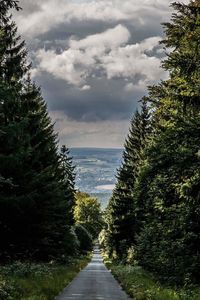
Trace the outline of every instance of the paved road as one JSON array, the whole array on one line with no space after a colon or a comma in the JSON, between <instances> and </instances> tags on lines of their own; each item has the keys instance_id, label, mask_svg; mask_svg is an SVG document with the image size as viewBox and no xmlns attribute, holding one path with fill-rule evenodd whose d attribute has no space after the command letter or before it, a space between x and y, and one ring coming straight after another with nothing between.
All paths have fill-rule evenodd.
<instances>
[{"instance_id":1,"label":"paved road","mask_svg":"<svg viewBox=\"0 0 200 300\"><path fill-rule=\"evenodd\" d=\"M76 300L126 300L130 299L121 288L117 281L116 281L112 275L108 270L103 263L102 258L99 252L98 248L94 250L94 254L91 262L87 266L86 268L81 271L78 275L63 292L55 300L69 300L67 299Z\"/></svg>"}]
</instances>

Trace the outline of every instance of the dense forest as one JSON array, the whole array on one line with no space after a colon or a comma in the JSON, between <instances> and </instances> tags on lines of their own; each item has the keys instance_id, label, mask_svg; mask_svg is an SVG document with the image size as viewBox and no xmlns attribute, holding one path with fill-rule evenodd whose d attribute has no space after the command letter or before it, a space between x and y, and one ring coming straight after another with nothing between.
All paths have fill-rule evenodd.
<instances>
[{"instance_id":1,"label":"dense forest","mask_svg":"<svg viewBox=\"0 0 200 300\"><path fill-rule=\"evenodd\" d=\"M126 263L138 264L151 272L163 282L175 284L199 283L200 258L200 126L200 0L195 0L187 4L173 3L174 12L170 22L164 24L165 38L161 43L166 51L166 58L161 65L169 74L169 79L149 87L148 94L140 102L140 108L133 116L123 155L123 162L118 172L116 185L105 214L106 225L100 236L100 241L109 256L113 259Z\"/></svg>"},{"instance_id":2,"label":"dense forest","mask_svg":"<svg viewBox=\"0 0 200 300\"><path fill-rule=\"evenodd\" d=\"M48 261L52 259L63 259L92 248L92 235L97 234L93 225L77 220L78 212L74 217L74 209L78 210L78 199L76 202L75 172L72 160L68 149L64 146L59 149L57 136L54 131L53 125L48 113L46 104L41 94L40 88L31 80L30 72L31 66L28 61L25 43L18 34L16 25L13 21L10 9L19 10L18 1L0 1L0 240L0 261L4 262L18 259L23 260L29 259L39 261ZM100 215L100 208L96 199L90 200L89 195L86 201L92 201L95 213ZM87 239L89 245L84 245L82 235ZM86 229L90 226L92 232Z\"/></svg>"},{"instance_id":3,"label":"dense forest","mask_svg":"<svg viewBox=\"0 0 200 300\"><path fill-rule=\"evenodd\" d=\"M200 256L200 101L200 0L193 0L188 4L176 3L172 5L174 12L170 22L164 24L165 37L161 43L167 53L161 67L169 73L168 79L148 87L148 94L141 99L139 108L132 118L129 132L125 142L122 163L118 171L116 187L102 218L101 206L96 199L85 193L77 191L75 185L75 169L70 152L66 146L59 147L59 142L40 89L31 78L31 68L25 43L18 34L16 25L11 14L11 10L21 10L17 0L0 0L0 294L0 299L22 299L23 291L17 289L17 294L12 297L12 289L1 274L7 275L13 272L13 262L21 262L15 266L15 272L28 269L30 274L42 269L51 277L48 272L60 270L59 265L53 265L53 270L49 271L50 265L33 267L29 263L52 263L65 264L70 258L85 255L92 250L94 240L99 237L100 246L111 260L123 265L141 266L145 270L151 272L159 281L171 285L184 286L188 284L200 284ZM59 288L59 284L54 291L55 296ZM80 269L78 264L76 272Z\"/></svg>"}]
</instances>

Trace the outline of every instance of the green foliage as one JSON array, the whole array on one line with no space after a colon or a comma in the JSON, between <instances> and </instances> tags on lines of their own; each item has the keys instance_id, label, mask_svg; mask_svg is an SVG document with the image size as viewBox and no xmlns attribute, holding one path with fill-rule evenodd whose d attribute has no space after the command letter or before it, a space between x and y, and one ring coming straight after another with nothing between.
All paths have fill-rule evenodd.
<instances>
[{"instance_id":1,"label":"green foliage","mask_svg":"<svg viewBox=\"0 0 200 300\"><path fill-rule=\"evenodd\" d=\"M71 281L82 268L84 268L89 261L89 257L82 257L78 259L73 259L69 260L67 264L63 265L59 265L54 263L50 264L41 264L25 263L17 262L11 265L7 265L0 268L0 300L16 300L21 299L26 300L30 299L39 300L53 300Z\"/></svg>"},{"instance_id":2,"label":"green foliage","mask_svg":"<svg viewBox=\"0 0 200 300\"><path fill-rule=\"evenodd\" d=\"M107 210L108 225L107 232L107 243L111 244L112 252L115 251L119 259L126 259L127 251L131 245L135 242L136 237L135 235L138 225L138 223L134 216L136 212L134 202L133 203L134 186L137 176L139 166L143 156L143 150L146 139L150 131L148 106L147 108L145 97L142 103L141 112L136 112L132 120L128 136L125 143L125 149L123 155L123 162L118 172L117 178L118 180Z\"/></svg>"},{"instance_id":3,"label":"green foliage","mask_svg":"<svg viewBox=\"0 0 200 300\"><path fill-rule=\"evenodd\" d=\"M77 236L79 243L79 249L82 254L87 253L87 252L92 250L93 246L92 237L91 235L84 226L83 226L79 224L75 225L75 232Z\"/></svg>"},{"instance_id":4,"label":"green foliage","mask_svg":"<svg viewBox=\"0 0 200 300\"><path fill-rule=\"evenodd\" d=\"M3 300L10 300L19 299L20 295L20 294L19 290L15 287L15 285L12 280L8 280L0 276L0 299Z\"/></svg>"},{"instance_id":5,"label":"green foliage","mask_svg":"<svg viewBox=\"0 0 200 300\"><path fill-rule=\"evenodd\" d=\"M124 163L119 171L117 184L106 212L106 220L107 226L101 237L102 244L110 257L115 257L124 262L133 264L138 263L151 272L162 282L180 285L187 285L191 283L199 283L200 249L200 241L199 237L200 227L200 158L199 154L200 144L200 105L199 101L200 89L200 48L200 2L196 0L188 4L174 3L173 7L176 11L172 16L171 22L164 24L166 36L162 43L169 52L167 57L163 63L163 67L169 72L169 79L149 88L149 94L145 99L146 109L145 127L140 125L141 118L137 112L131 124L131 130L125 145ZM159 295L153 296L146 295L144 299L159 299ZM170 299L170 294L165 294L160 299ZM188 299L177 294L174 299Z\"/></svg>"},{"instance_id":6,"label":"green foliage","mask_svg":"<svg viewBox=\"0 0 200 300\"><path fill-rule=\"evenodd\" d=\"M147 205L146 210L151 210L151 215L146 217L146 223L138 240L138 252L139 262L149 270L153 270L164 279L172 282L183 283L189 279L195 282L198 278L199 263L200 259L199 252L199 202L198 198L200 179L199 175L200 161L197 154L200 144L199 130L200 126L200 118L193 118L189 120L177 122L176 126L165 131L158 136L147 150L148 158L148 165L139 180L144 183L145 178L145 185L139 187L140 193L138 196L138 201L144 197Z\"/></svg>"},{"instance_id":7,"label":"green foliage","mask_svg":"<svg viewBox=\"0 0 200 300\"><path fill-rule=\"evenodd\" d=\"M66 261L67 261L69 256L75 256L79 253L78 252L80 245L80 243L77 236L75 231L73 227L67 227L65 230L64 234L65 240L63 251L61 256L57 257L56 256L56 260L62 263Z\"/></svg>"},{"instance_id":8,"label":"green foliage","mask_svg":"<svg viewBox=\"0 0 200 300\"><path fill-rule=\"evenodd\" d=\"M195 106L199 106L199 96L200 86L199 71L200 65L199 61L200 49L199 41L200 31L200 14L199 9L200 5L198 0L192 1L188 4L175 3L171 6L177 11L173 15L170 23L164 23L165 28L166 38L162 43L167 47L173 47L174 49L169 55L167 59L164 63L164 67L171 72L171 82L176 84L171 84L171 92L173 92L174 100L178 100L182 102L187 106L193 105Z\"/></svg>"},{"instance_id":9,"label":"green foliage","mask_svg":"<svg viewBox=\"0 0 200 300\"><path fill-rule=\"evenodd\" d=\"M20 258L28 258L42 260L48 260L62 256L77 250L71 247L76 244L70 240L74 241L70 226L74 224L73 215L74 195L75 191L74 184L74 168L68 151L64 146L59 154L57 139L51 120L48 114L46 105L39 88L31 81L29 73L30 66L27 62L27 52L24 43L17 34L17 29L9 12L10 7L18 10L18 1L1 1L0 6L1 10L0 17L0 186L0 236L1 240L0 251L0 260L4 260Z\"/></svg>"},{"instance_id":10,"label":"green foliage","mask_svg":"<svg viewBox=\"0 0 200 300\"><path fill-rule=\"evenodd\" d=\"M75 172L75 168L73 164L72 157L71 158L70 153L69 148L68 150L64 144L61 148L60 154L60 158L61 176L63 187L63 188L65 195L65 200L68 206L67 224L73 225L74 223L73 211L75 203L75 176L76 178Z\"/></svg>"},{"instance_id":11,"label":"green foliage","mask_svg":"<svg viewBox=\"0 0 200 300\"><path fill-rule=\"evenodd\" d=\"M111 270L114 275L119 281L128 294L135 300L195 300L199 300L200 290L198 287L192 286L183 289L179 289L165 286L160 284L150 273L144 271L141 267L135 266L111 265Z\"/></svg>"},{"instance_id":12,"label":"green foliage","mask_svg":"<svg viewBox=\"0 0 200 300\"><path fill-rule=\"evenodd\" d=\"M76 194L76 202L74 210L74 217L76 224L83 225L92 236L93 238L97 238L100 231L103 223L101 210L100 208L100 204L97 199L92 197L86 193L78 192Z\"/></svg>"}]
</instances>

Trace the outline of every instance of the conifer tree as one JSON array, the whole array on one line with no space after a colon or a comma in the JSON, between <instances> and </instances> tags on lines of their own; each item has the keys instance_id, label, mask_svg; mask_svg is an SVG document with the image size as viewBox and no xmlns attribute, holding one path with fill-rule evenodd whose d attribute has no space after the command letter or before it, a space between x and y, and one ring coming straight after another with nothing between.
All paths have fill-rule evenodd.
<instances>
[{"instance_id":1,"label":"conifer tree","mask_svg":"<svg viewBox=\"0 0 200 300\"><path fill-rule=\"evenodd\" d=\"M14 9L18 10L20 9L18 3L20 2L16 0L1 0L0 3L0 10L1 20L6 15L9 9Z\"/></svg>"},{"instance_id":2,"label":"conifer tree","mask_svg":"<svg viewBox=\"0 0 200 300\"><path fill-rule=\"evenodd\" d=\"M73 224L74 226L74 216L75 196L75 178L76 176L75 171L75 167L73 164L72 157L70 156L70 152L68 148L64 145L61 147L60 160L63 187L65 195L65 200L68 206L68 224L72 226Z\"/></svg>"},{"instance_id":3,"label":"conifer tree","mask_svg":"<svg viewBox=\"0 0 200 300\"><path fill-rule=\"evenodd\" d=\"M145 97L142 102L141 112L136 111L136 112L131 122L131 125L128 136L125 142L125 149L123 155L123 162L118 172L117 179L117 183L110 201L109 206L110 219L109 226L110 238L113 244L113 248L116 252L119 258L121 258L126 255L127 249L135 242L135 238L137 223L135 217L135 207L133 199L134 193L134 186L137 176L138 170L142 157L146 139L150 130L149 123L149 114Z\"/></svg>"},{"instance_id":4,"label":"conifer tree","mask_svg":"<svg viewBox=\"0 0 200 300\"><path fill-rule=\"evenodd\" d=\"M199 283L200 248L199 233L200 229L199 200L200 178L199 153L200 141L199 137L200 119L199 115L200 73L199 57L200 3L196 0L187 4L174 3L173 7L177 12L173 14L171 22L164 24L166 29L166 37L163 43L170 51L167 58L163 63L163 67L169 72L169 79L149 88L149 95L146 99L150 105L151 138L144 140L143 149L141 158L136 162L137 167L128 179L127 173L122 172L118 175L125 174L122 178L125 183L124 186L133 185L131 197L133 205L130 213L126 205L120 206L120 201L125 199L122 189L118 182L112 198L109 204L107 216L108 230L106 238L108 239L107 246L118 251L117 255L121 258L124 250L116 247L123 241L125 251L130 240L127 231L130 235L130 222L125 218L132 214L132 221L135 226L136 239L132 241L135 245L136 257L140 264L153 273L165 282L183 284L190 282ZM120 224L124 225L126 236L120 235ZM133 165L135 167L135 159L129 158ZM116 199L115 196L119 184L120 189ZM133 135L137 137L137 130Z\"/></svg>"},{"instance_id":5,"label":"conifer tree","mask_svg":"<svg viewBox=\"0 0 200 300\"><path fill-rule=\"evenodd\" d=\"M20 139L20 134L23 130L23 123L19 121L19 106L18 104L20 100L19 94L17 90L17 84L13 82L14 75L12 81L9 81L8 74L11 74L11 62L14 62L12 57L21 57L17 48L16 50L12 47L11 36L15 36L15 29L8 14L8 9L13 7L18 4L13 1L0 1L1 8L0 31L1 32L0 41L0 88L1 86L0 93L0 124L1 128L0 133L0 143L1 147L0 156L0 164L1 168L0 173L2 178L4 179L1 191L1 231L2 247L8 248L13 246L9 236L11 232L11 228L5 220L8 217L11 223L14 217L13 211L8 209L12 200L10 197L11 193L14 197L13 189L16 189L16 184L14 183L13 176L15 176L20 169L21 165L20 155L20 151L23 152L24 146L27 137L25 134L23 140ZM15 156L12 154L15 148ZM9 171L13 168L13 172ZM7 65L8 69L5 69Z\"/></svg>"},{"instance_id":6,"label":"conifer tree","mask_svg":"<svg viewBox=\"0 0 200 300\"><path fill-rule=\"evenodd\" d=\"M174 49L169 54L167 59L163 62L163 67L170 72L170 80L169 82L171 95L174 101L179 101L183 103L184 107L189 106L199 107L199 96L200 90L199 71L199 67L200 46L199 42L200 30L200 5L199 0L192 0L189 4L185 4L177 2L173 3L172 6L176 12L172 16L171 23L164 23L166 38L162 42L166 48Z\"/></svg>"},{"instance_id":7,"label":"conifer tree","mask_svg":"<svg viewBox=\"0 0 200 300\"><path fill-rule=\"evenodd\" d=\"M170 74L170 79L157 86L150 88L150 101L153 106L154 137L146 149L145 158L146 162L140 169L137 198L139 203L144 199L148 213L141 233L138 240L138 260L145 268L155 272L162 280L182 284L187 280L197 283L200 257L199 252L199 238L198 233L200 229L199 222L199 161L198 150L200 146L199 133L199 90L200 76L199 53L200 6L199 1L192 1L187 5L174 2L173 6L177 11L173 16L171 22L166 24L166 38L163 42L167 48L174 48L163 64Z\"/></svg>"},{"instance_id":8,"label":"conifer tree","mask_svg":"<svg viewBox=\"0 0 200 300\"><path fill-rule=\"evenodd\" d=\"M188 4L176 2L171 5L176 11L172 16L171 22L167 23L164 23L166 38L161 42L165 47L165 49L169 49L167 57L163 63L163 68L169 72L170 76L168 80L162 82L158 85L149 88L149 99L154 109L157 108L153 117L155 120L155 125L163 127L170 121L172 123L181 116L184 118L192 114L199 113L199 101L200 87L199 72L200 48L199 44L200 28L200 5L198 0L192 1Z\"/></svg>"},{"instance_id":9,"label":"conifer tree","mask_svg":"<svg viewBox=\"0 0 200 300\"><path fill-rule=\"evenodd\" d=\"M70 167L63 165L58 152L57 139L47 111L46 105L41 95L40 89L32 82L28 73L30 66L27 62L27 53L23 42L17 34L17 29L9 14L9 8L18 8L16 1L1 1L2 11L0 22L0 125L0 175L1 180L0 201L0 235L1 239L0 258L5 259L6 255L20 257L34 257L38 259L46 259L59 256L63 254L73 235L70 231L71 219L71 208L73 201L72 185L70 173L73 169L68 168L69 180L65 179L65 168ZM66 189L72 192L66 197Z\"/></svg>"}]
</instances>

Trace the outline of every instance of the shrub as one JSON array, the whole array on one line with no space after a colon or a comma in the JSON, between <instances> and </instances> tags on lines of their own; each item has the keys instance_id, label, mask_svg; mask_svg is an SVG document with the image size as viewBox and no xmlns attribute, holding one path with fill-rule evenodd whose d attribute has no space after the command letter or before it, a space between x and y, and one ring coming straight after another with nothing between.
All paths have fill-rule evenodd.
<instances>
[{"instance_id":1,"label":"shrub","mask_svg":"<svg viewBox=\"0 0 200 300\"><path fill-rule=\"evenodd\" d=\"M92 249L92 237L85 227L79 224L77 225L76 225L74 229L79 241L79 248L80 252L84 254L85 252L93 250Z\"/></svg>"},{"instance_id":2,"label":"shrub","mask_svg":"<svg viewBox=\"0 0 200 300\"><path fill-rule=\"evenodd\" d=\"M78 238L73 227L72 227L67 231L66 236L65 249L64 254L59 259L59 261L64 263L68 261L70 256L76 256L78 253L80 245Z\"/></svg>"},{"instance_id":3,"label":"shrub","mask_svg":"<svg viewBox=\"0 0 200 300\"><path fill-rule=\"evenodd\" d=\"M0 277L0 299L3 300L11 300L20 299L20 293L18 289L14 284L14 283L6 279L1 276Z\"/></svg>"}]
</instances>

